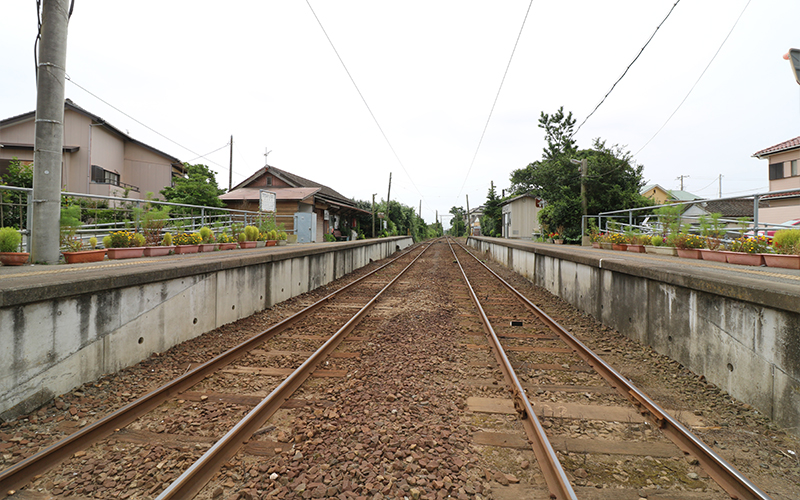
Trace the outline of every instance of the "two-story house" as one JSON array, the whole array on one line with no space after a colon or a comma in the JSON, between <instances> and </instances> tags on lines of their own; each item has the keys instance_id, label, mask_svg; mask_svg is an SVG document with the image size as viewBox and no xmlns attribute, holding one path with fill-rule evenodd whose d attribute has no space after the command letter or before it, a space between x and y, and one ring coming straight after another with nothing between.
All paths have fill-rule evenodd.
<instances>
[{"instance_id":1,"label":"two-story house","mask_svg":"<svg viewBox=\"0 0 800 500\"><path fill-rule=\"evenodd\" d=\"M796 137L754 153L752 157L768 160L769 178L769 191L776 191L792 190L786 193L765 196L761 199L769 201L769 208L759 208L759 222L779 224L789 220L800 218L800 170L798 164L800 160L800 137Z\"/></svg>"},{"instance_id":2,"label":"two-story house","mask_svg":"<svg viewBox=\"0 0 800 500\"><path fill-rule=\"evenodd\" d=\"M146 193L151 192L158 198L160 190L171 185L173 177L185 175L183 164L176 158L139 141L111 125L100 117L87 111L67 99L65 103L63 142L63 158L61 176L62 190L74 193L121 196L127 191L129 198L144 198ZM15 157L24 162L33 162L35 111L0 120L0 177L5 173L9 163Z\"/></svg>"}]
</instances>

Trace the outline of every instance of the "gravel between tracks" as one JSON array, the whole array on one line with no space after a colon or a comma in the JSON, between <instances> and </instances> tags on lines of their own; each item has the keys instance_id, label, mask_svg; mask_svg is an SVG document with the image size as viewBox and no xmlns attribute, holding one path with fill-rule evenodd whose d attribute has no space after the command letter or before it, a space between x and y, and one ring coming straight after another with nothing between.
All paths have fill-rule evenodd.
<instances>
[{"instance_id":1,"label":"gravel between tracks","mask_svg":"<svg viewBox=\"0 0 800 500\"><path fill-rule=\"evenodd\" d=\"M275 453L270 458L248 455L234 459L205 497L226 499L245 498L403 497L440 498L449 495L458 498L492 497L499 484L509 482L500 463L484 456L471 442L471 433L478 429L460 414L469 391L464 384L469 377L493 378L495 369L465 369L476 353L463 348L462 325L453 302L453 275L446 267L448 260L430 260L424 271L404 280L404 300L393 300L391 313L375 314L369 321L377 337L357 346L362 357L347 379L316 379L296 397L316 399L318 404L278 413L272 429L256 438L275 443ZM702 414L707 428L696 433L774 498L795 498L800 488L800 441L777 428L755 410L736 401L671 360L604 327L557 298L495 264L493 268L665 407ZM0 468L8 466L186 371L188 362L200 363L248 338L353 278L349 277L155 355L141 363L73 390L25 417L0 424ZM129 462L114 439L95 455L84 461L84 471L70 478L41 480L34 485L53 494L98 498L125 498L131 482L161 485L160 472L165 456L171 456L175 467L206 449L209 444L171 445L141 448L139 461ZM173 427L208 418L208 412L174 417ZM229 405L211 418L241 413L245 406ZM594 431L589 426L567 430L574 435ZM611 463L609 468L628 474L622 465ZM502 395L502 390L485 388L489 395Z\"/></svg>"}]
</instances>

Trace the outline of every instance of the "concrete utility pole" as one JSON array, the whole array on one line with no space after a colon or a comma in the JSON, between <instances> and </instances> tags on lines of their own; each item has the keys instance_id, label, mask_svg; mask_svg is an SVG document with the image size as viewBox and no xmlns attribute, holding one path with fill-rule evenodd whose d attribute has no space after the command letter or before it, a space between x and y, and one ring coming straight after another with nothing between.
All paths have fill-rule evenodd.
<instances>
[{"instance_id":1,"label":"concrete utility pole","mask_svg":"<svg viewBox=\"0 0 800 500\"><path fill-rule=\"evenodd\" d=\"M467 207L466 216L466 227L467 237L471 236L470 212L469 205L468 194L465 194L466 200L466 209Z\"/></svg>"},{"instance_id":2,"label":"concrete utility pole","mask_svg":"<svg viewBox=\"0 0 800 500\"><path fill-rule=\"evenodd\" d=\"M723 175L721 173L719 176L719 198L722 198L722 179Z\"/></svg>"},{"instance_id":3,"label":"concrete utility pole","mask_svg":"<svg viewBox=\"0 0 800 500\"><path fill-rule=\"evenodd\" d=\"M229 170L229 186L228 191L230 192L232 188L232 172L233 150L233 137L231 134L230 141L230 149Z\"/></svg>"},{"instance_id":4,"label":"concrete utility pole","mask_svg":"<svg viewBox=\"0 0 800 500\"><path fill-rule=\"evenodd\" d=\"M59 261L61 182L65 88L65 75L69 0L43 0L42 8L41 40L39 46L39 60L37 70L37 102L35 116L35 126L33 192L34 203L32 213L31 262L55 264Z\"/></svg>"},{"instance_id":5,"label":"concrete utility pole","mask_svg":"<svg viewBox=\"0 0 800 500\"><path fill-rule=\"evenodd\" d=\"M373 239L376 235L375 230L375 196L378 194L376 193L372 195L372 235Z\"/></svg>"},{"instance_id":6,"label":"concrete utility pole","mask_svg":"<svg viewBox=\"0 0 800 500\"><path fill-rule=\"evenodd\" d=\"M391 188L392 174L390 171L389 184L388 183L387 201L387 216L388 218L389 208L389 204Z\"/></svg>"},{"instance_id":7,"label":"concrete utility pole","mask_svg":"<svg viewBox=\"0 0 800 500\"><path fill-rule=\"evenodd\" d=\"M684 178L688 178L691 176L687 175L680 175L680 176L675 179L681 180L680 181L680 190L683 191L684 189L684 181L683 183Z\"/></svg>"}]
</instances>

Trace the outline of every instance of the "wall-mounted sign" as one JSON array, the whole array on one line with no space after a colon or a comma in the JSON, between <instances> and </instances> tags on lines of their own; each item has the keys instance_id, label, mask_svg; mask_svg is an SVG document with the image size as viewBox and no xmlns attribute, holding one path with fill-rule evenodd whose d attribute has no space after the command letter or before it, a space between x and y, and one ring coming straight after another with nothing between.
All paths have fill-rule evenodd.
<instances>
[{"instance_id":1,"label":"wall-mounted sign","mask_svg":"<svg viewBox=\"0 0 800 500\"><path fill-rule=\"evenodd\" d=\"M276 200L277 196L275 192L264 190L260 190L260 203L259 210L266 212L276 212Z\"/></svg>"}]
</instances>

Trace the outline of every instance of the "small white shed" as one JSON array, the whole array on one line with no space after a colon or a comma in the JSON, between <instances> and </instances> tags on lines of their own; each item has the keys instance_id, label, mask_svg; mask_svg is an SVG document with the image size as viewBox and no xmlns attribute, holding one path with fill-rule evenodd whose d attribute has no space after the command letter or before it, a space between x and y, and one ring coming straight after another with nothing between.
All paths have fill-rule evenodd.
<instances>
[{"instance_id":1,"label":"small white shed","mask_svg":"<svg viewBox=\"0 0 800 500\"><path fill-rule=\"evenodd\" d=\"M537 234L541 232L538 216L539 211L543 206L543 200L531 194L523 194L505 201L501 203L502 211L502 233L504 238L517 239L532 239L535 232Z\"/></svg>"}]
</instances>

